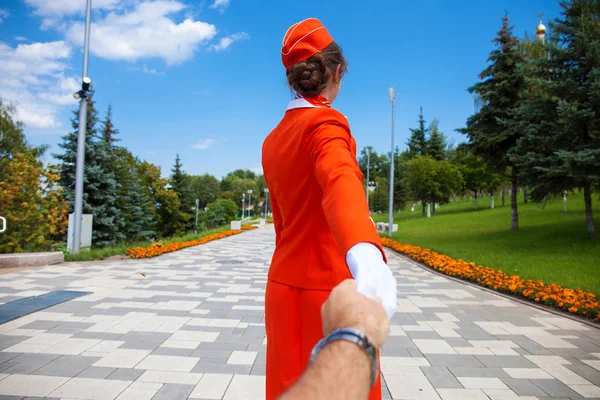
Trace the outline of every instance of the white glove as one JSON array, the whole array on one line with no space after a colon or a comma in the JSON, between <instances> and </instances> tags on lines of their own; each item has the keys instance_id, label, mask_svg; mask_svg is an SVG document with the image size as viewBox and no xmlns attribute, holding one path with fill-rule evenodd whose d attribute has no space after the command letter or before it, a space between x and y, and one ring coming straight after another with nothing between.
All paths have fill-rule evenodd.
<instances>
[{"instance_id":1,"label":"white glove","mask_svg":"<svg viewBox=\"0 0 600 400\"><path fill-rule=\"evenodd\" d=\"M370 298L379 297L388 316L391 319L397 308L397 283L390 270L385 262L379 249L371 243L359 243L351 248L347 253L346 260L351 273L355 280L358 292Z\"/></svg>"}]
</instances>

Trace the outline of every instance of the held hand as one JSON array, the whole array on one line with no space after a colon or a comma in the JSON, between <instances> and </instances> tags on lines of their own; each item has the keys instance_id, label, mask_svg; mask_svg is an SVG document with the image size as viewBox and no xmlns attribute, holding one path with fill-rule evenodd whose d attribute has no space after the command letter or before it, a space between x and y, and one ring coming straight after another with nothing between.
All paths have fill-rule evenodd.
<instances>
[{"instance_id":1,"label":"held hand","mask_svg":"<svg viewBox=\"0 0 600 400\"><path fill-rule=\"evenodd\" d=\"M334 330L342 328L354 328L364 333L371 343L378 349L386 340L389 332L389 320L382 306L375 301L357 292L355 282L349 279L343 282L333 289L328 299L322 307L321 311L323 326L324 336L326 336Z\"/></svg>"},{"instance_id":2,"label":"held hand","mask_svg":"<svg viewBox=\"0 0 600 400\"><path fill-rule=\"evenodd\" d=\"M360 243L351 248L347 255L347 263L352 274L356 282L358 292L368 297L381 299L382 304L390 320L397 309L397 283L386 263L384 261L379 249L373 245L368 243Z\"/></svg>"}]
</instances>

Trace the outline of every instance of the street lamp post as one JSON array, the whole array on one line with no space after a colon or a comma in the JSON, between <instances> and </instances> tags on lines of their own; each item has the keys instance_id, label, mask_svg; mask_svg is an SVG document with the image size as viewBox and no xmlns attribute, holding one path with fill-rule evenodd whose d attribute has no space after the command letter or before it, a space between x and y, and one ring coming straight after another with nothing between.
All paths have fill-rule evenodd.
<instances>
[{"instance_id":1,"label":"street lamp post","mask_svg":"<svg viewBox=\"0 0 600 400\"><path fill-rule=\"evenodd\" d=\"M199 203L199 199L196 199L195 202L195 234L197 234L198 228L198 219Z\"/></svg>"},{"instance_id":2,"label":"street lamp post","mask_svg":"<svg viewBox=\"0 0 600 400\"><path fill-rule=\"evenodd\" d=\"M246 194L244 193L243 192L242 207L242 220L244 220L245 216L245 198Z\"/></svg>"},{"instance_id":3,"label":"street lamp post","mask_svg":"<svg viewBox=\"0 0 600 400\"><path fill-rule=\"evenodd\" d=\"M367 162L367 178L366 182L367 182L366 188L367 204L369 206L369 195L370 175L370 149L368 148L366 148ZM370 211L370 207L369 207L369 211Z\"/></svg>"},{"instance_id":4,"label":"street lamp post","mask_svg":"<svg viewBox=\"0 0 600 400\"><path fill-rule=\"evenodd\" d=\"M394 181L394 125L395 103L395 89L392 87L388 89L388 93L389 99L392 104L392 114L391 135L390 172L389 212L388 225L388 236L392 238L393 228L393 203Z\"/></svg>"},{"instance_id":5,"label":"street lamp post","mask_svg":"<svg viewBox=\"0 0 600 400\"><path fill-rule=\"evenodd\" d=\"M247 193L249 194L248 205L248 218L252 217L251 216L250 205L251 207L251 198L253 191L254 190L248 190Z\"/></svg>"},{"instance_id":6,"label":"street lamp post","mask_svg":"<svg viewBox=\"0 0 600 400\"><path fill-rule=\"evenodd\" d=\"M78 254L80 250L81 240L82 212L84 173L86 131L88 94L87 93L90 87L91 80L88 76L88 64L91 12L91 0L87 0L84 48L83 73L82 78L83 82L81 91L74 94L75 99L80 99L79 120L76 160L76 171L75 184L74 203L73 252Z\"/></svg>"},{"instance_id":7,"label":"street lamp post","mask_svg":"<svg viewBox=\"0 0 600 400\"><path fill-rule=\"evenodd\" d=\"M266 188L264 189L265 195L265 217L267 217L268 213L268 200L269 192L268 188Z\"/></svg>"}]
</instances>

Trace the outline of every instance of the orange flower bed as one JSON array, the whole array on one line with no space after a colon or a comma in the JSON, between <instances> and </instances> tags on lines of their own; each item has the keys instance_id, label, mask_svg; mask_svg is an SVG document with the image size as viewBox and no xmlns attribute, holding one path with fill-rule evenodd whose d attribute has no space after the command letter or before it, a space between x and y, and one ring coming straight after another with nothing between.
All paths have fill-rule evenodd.
<instances>
[{"instance_id":1,"label":"orange flower bed","mask_svg":"<svg viewBox=\"0 0 600 400\"><path fill-rule=\"evenodd\" d=\"M499 270L478 265L472 262L468 262L461 259L457 260L446 255L412 245L405 244L386 238L382 238L382 245L404 254L446 275L473 282L479 285L501 292L523 297L529 300L551 306L592 319L600 319L600 299L593 293L565 288L556 284L546 284L542 281L536 280L525 280L515 275L510 276Z\"/></svg>"},{"instance_id":2,"label":"orange flower bed","mask_svg":"<svg viewBox=\"0 0 600 400\"><path fill-rule=\"evenodd\" d=\"M240 230L230 230L214 234L212 234L202 238L194 240L182 242L174 242L166 244L159 242L155 243L148 247L138 247L127 249L127 255L132 258L136 259L156 257L165 253L172 252L193 246L201 245L213 241L239 234L249 230L256 229L256 226L245 226Z\"/></svg>"}]
</instances>

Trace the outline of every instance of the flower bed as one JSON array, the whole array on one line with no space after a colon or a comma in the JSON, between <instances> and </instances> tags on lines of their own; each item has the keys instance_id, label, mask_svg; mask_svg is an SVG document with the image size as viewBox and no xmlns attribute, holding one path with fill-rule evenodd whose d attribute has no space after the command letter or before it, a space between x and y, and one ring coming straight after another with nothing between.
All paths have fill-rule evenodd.
<instances>
[{"instance_id":1,"label":"flower bed","mask_svg":"<svg viewBox=\"0 0 600 400\"><path fill-rule=\"evenodd\" d=\"M138 247L127 249L127 255L132 258L136 259L156 257L165 253L172 252L193 246L201 245L213 241L239 234L249 230L256 229L256 226L243 226L241 230L230 230L209 235L205 237L189 241L181 242L175 242L164 244L160 242L155 243L147 247Z\"/></svg>"},{"instance_id":2,"label":"flower bed","mask_svg":"<svg viewBox=\"0 0 600 400\"><path fill-rule=\"evenodd\" d=\"M523 297L529 300L551 306L595 320L600 319L600 299L593 293L565 288L556 284L546 284L542 281L524 280L517 276L510 276L503 272L489 267L480 266L472 262L454 259L446 255L412 245L405 244L386 238L382 238L382 245L404 254L446 275L473 282L479 285L501 292Z\"/></svg>"}]
</instances>

